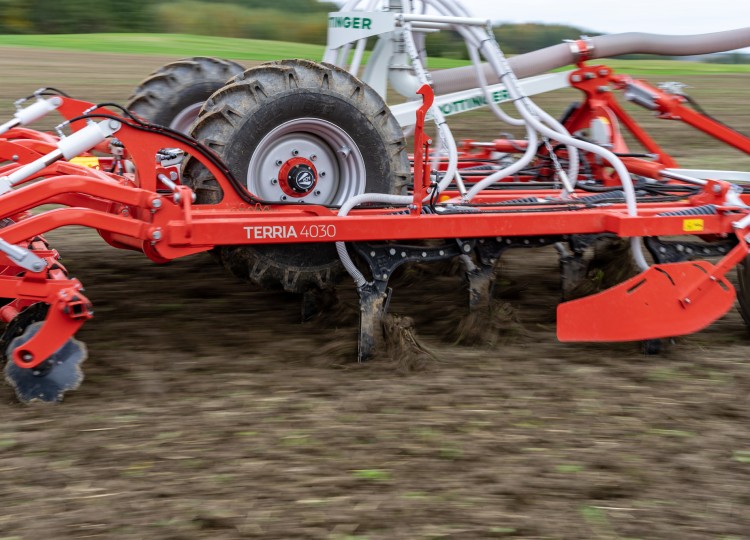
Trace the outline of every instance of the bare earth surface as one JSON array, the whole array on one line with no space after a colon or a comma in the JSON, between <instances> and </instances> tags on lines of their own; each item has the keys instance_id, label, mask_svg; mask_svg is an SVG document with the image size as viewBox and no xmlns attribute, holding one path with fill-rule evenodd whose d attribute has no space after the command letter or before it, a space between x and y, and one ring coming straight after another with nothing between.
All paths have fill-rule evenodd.
<instances>
[{"instance_id":1,"label":"bare earth surface","mask_svg":"<svg viewBox=\"0 0 750 540\"><path fill-rule=\"evenodd\" d=\"M437 358L414 367L395 362L354 363L356 339L352 286L345 282L339 295L349 309L304 325L299 322L300 302L295 296L256 290L230 277L206 254L158 267L137 253L115 251L91 232L74 229L47 235L71 272L85 284L97 315L78 335L89 346L85 383L60 406L20 406L7 386L0 391L0 538L232 539L237 538L404 539L548 538L563 539L750 539L750 344L744 324L734 311L702 333L676 340L661 356L643 357L635 344L565 345L555 342L554 309L560 294L555 252L522 250L502 258L496 297L518 318L493 348L457 346L445 339L461 318L466 300L461 277L424 268L397 281L391 312L412 317L418 334ZM134 85L163 59L1 49L1 97L6 116L12 100L46 83L93 100L125 99ZM749 82L741 77L691 78L696 99L722 119L750 132ZM691 166L705 164L748 169L737 153L712 151L678 124L665 132L672 149ZM460 136L491 137L498 133L485 116L460 119ZM547 102L560 111L572 94Z\"/></svg>"}]
</instances>

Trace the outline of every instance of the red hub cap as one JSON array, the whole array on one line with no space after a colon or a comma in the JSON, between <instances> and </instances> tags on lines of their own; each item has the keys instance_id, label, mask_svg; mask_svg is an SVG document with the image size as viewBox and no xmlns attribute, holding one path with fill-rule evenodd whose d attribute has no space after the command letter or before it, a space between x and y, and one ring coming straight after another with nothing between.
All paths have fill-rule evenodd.
<instances>
[{"instance_id":1,"label":"red hub cap","mask_svg":"<svg viewBox=\"0 0 750 540\"><path fill-rule=\"evenodd\" d=\"M304 197L313 191L318 181L318 173L313 163L308 159L299 157L295 157L285 162L282 166L279 172L279 185L284 193L288 196L298 198Z\"/></svg>"}]
</instances>

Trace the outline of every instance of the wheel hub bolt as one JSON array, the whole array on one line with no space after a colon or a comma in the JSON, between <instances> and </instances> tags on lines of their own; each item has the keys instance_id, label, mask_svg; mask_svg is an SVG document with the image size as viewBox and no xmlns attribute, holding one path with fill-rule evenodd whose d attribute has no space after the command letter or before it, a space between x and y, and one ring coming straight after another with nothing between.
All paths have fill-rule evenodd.
<instances>
[{"instance_id":1,"label":"wheel hub bolt","mask_svg":"<svg viewBox=\"0 0 750 540\"><path fill-rule=\"evenodd\" d=\"M271 184L274 185L278 184L278 179L274 178L271 179Z\"/></svg>"},{"instance_id":2,"label":"wheel hub bolt","mask_svg":"<svg viewBox=\"0 0 750 540\"><path fill-rule=\"evenodd\" d=\"M291 152L293 156L297 156L299 155L299 151L295 149L293 149L292 152Z\"/></svg>"},{"instance_id":3,"label":"wheel hub bolt","mask_svg":"<svg viewBox=\"0 0 750 540\"><path fill-rule=\"evenodd\" d=\"M319 196L321 193L321 191L319 190L317 190L314 192L314 196Z\"/></svg>"},{"instance_id":4,"label":"wheel hub bolt","mask_svg":"<svg viewBox=\"0 0 750 540\"><path fill-rule=\"evenodd\" d=\"M286 195L282 195L281 198L282 201L286 201L287 200L287 196Z\"/></svg>"},{"instance_id":5,"label":"wheel hub bolt","mask_svg":"<svg viewBox=\"0 0 750 540\"><path fill-rule=\"evenodd\" d=\"M326 176L326 172L325 171L321 171L319 174L319 175L321 178Z\"/></svg>"},{"instance_id":6,"label":"wheel hub bolt","mask_svg":"<svg viewBox=\"0 0 750 540\"><path fill-rule=\"evenodd\" d=\"M317 160L317 155L313 154L310 156L310 160L314 162L315 161Z\"/></svg>"},{"instance_id":7,"label":"wheel hub bolt","mask_svg":"<svg viewBox=\"0 0 750 540\"><path fill-rule=\"evenodd\" d=\"M283 163L281 160L276 160L275 165L280 167Z\"/></svg>"}]
</instances>

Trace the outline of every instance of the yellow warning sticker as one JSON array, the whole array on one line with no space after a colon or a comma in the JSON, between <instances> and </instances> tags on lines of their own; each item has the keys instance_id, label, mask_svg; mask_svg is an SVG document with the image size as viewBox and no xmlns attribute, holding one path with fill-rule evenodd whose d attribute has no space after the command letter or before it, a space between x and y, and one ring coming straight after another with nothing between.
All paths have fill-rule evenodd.
<instances>
[{"instance_id":1,"label":"yellow warning sticker","mask_svg":"<svg viewBox=\"0 0 750 540\"><path fill-rule=\"evenodd\" d=\"M92 156L80 156L69 160L69 162L75 164L90 168L99 169L100 166L98 157Z\"/></svg>"},{"instance_id":2,"label":"yellow warning sticker","mask_svg":"<svg viewBox=\"0 0 750 540\"><path fill-rule=\"evenodd\" d=\"M703 219L685 219L683 222L683 232L699 232L703 231L705 227Z\"/></svg>"}]
</instances>

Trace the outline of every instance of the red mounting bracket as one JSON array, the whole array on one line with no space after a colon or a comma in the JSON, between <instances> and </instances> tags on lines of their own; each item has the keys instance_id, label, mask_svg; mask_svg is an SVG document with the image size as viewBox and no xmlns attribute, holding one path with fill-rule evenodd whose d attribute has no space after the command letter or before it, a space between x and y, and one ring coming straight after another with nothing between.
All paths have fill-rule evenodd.
<instances>
[{"instance_id":1,"label":"red mounting bracket","mask_svg":"<svg viewBox=\"0 0 750 540\"><path fill-rule=\"evenodd\" d=\"M414 179L413 202L411 209L411 215L420 215L422 208L422 201L427 196L430 183L430 175L431 171L428 158L429 154L429 146L432 140L424 133L424 127L426 116L434 102L434 93L432 89L428 84L425 84L416 92L423 97L423 104L417 111L414 138Z\"/></svg>"}]
</instances>

